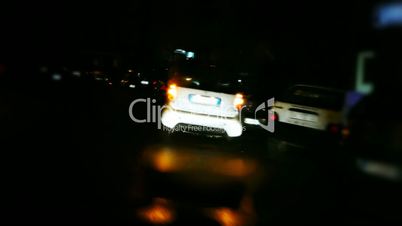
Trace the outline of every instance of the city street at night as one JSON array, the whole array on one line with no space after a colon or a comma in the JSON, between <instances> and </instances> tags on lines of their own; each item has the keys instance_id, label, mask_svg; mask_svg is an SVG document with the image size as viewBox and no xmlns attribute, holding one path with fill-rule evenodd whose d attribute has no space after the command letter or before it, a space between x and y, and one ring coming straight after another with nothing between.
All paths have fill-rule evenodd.
<instances>
[{"instance_id":1,"label":"city street at night","mask_svg":"<svg viewBox=\"0 0 402 226\"><path fill-rule=\"evenodd\" d=\"M1 167L0 224L82 224L263 226L268 225L374 225L402 224L402 178L402 113L398 105L399 90L402 83L402 1L392 1L312 2L275 1L238 3L222 0L214 2L194 1L138 1L122 3L17 3L7 3L1 20L10 22L1 27L0 76L0 133Z\"/></svg>"}]
</instances>

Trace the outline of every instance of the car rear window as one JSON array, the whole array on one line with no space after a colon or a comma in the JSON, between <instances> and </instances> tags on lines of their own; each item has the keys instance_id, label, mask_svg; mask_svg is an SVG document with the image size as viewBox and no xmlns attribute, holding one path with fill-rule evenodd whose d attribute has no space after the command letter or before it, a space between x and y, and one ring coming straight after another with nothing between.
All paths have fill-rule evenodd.
<instances>
[{"instance_id":1,"label":"car rear window","mask_svg":"<svg viewBox=\"0 0 402 226\"><path fill-rule=\"evenodd\" d=\"M215 65L190 61L188 62L182 63L174 66L172 70L173 71L170 79L180 86L183 87L198 89L209 91L220 92L225 93L234 94L242 90L242 86L235 77L233 73L229 71L229 72L223 67L219 67Z\"/></svg>"},{"instance_id":2,"label":"car rear window","mask_svg":"<svg viewBox=\"0 0 402 226\"><path fill-rule=\"evenodd\" d=\"M328 89L311 87L293 87L286 92L281 99L283 101L295 104L304 105L314 107L327 109L334 110L340 110L343 108L345 96L344 92L336 90L332 90Z\"/></svg>"}]
</instances>

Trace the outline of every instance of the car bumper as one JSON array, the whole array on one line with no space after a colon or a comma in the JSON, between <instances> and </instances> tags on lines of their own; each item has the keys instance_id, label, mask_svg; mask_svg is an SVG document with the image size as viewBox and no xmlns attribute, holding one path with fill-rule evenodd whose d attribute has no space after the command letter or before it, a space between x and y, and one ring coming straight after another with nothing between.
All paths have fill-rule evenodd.
<instances>
[{"instance_id":1,"label":"car bumper","mask_svg":"<svg viewBox=\"0 0 402 226\"><path fill-rule=\"evenodd\" d=\"M243 130L241 122L236 118L227 118L216 116L212 116L197 114L189 112L177 111L178 110L166 109L162 114L161 121L163 125L169 128L173 129L176 125L181 124L185 124L201 126L216 128L223 129L229 137L236 137L241 136Z\"/></svg>"},{"instance_id":2,"label":"car bumper","mask_svg":"<svg viewBox=\"0 0 402 226\"><path fill-rule=\"evenodd\" d=\"M287 123L279 122L275 122L275 131L273 135L280 140L288 142L297 145L302 145L310 147L317 146L323 146L328 145L327 148L334 147L340 143L340 138L337 136L332 134L325 130L321 130Z\"/></svg>"}]
</instances>

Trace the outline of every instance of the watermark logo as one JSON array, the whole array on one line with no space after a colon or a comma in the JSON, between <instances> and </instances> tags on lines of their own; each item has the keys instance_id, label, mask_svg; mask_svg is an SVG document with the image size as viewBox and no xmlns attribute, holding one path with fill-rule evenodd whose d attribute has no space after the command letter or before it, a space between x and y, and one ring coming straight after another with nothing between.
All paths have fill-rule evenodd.
<instances>
[{"instance_id":1,"label":"watermark logo","mask_svg":"<svg viewBox=\"0 0 402 226\"><path fill-rule=\"evenodd\" d=\"M267 108L268 110L268 124L266 125L259 123L259 126L268 131L272 133L275 131L275 113L273 110L269 110L273 108L275 100L274 98L271 98L267 100L268 101L262 103L255 109L254 113L254 117L257 121L257 112L263 109Z\"/></svg>"},{"instance_id":2,"label":"watermark logo","mask_svg":"<svg viewBox=\"0 0 402 226\"><path fill-rule=\"evenodd\" d=\"M179 124L173 128L164 127L162 128L164 132L165 131L171 133L175 132L192 133L206 133L218 135L224 135L225 133L226 132L222 129L212 127L195 125L187 125Z\"/></svg>"},{"instance_id":3,"label":"watermark logo","mask_svg":"<svg viewBox=\"0 0 402 226\"><path fill-rule=\"evenodd\" d=\"M134 99L129 106L129 115L132 121L136 123L157 123L158 129L161 129L161 120L162 112L166 109L170 108L170 106L168 105L156 105L156 99L146 98L142 98L138 99ZM141 118L137 116L134 116L134 106L140 103L145 103L146 105L145 118ZM139 112L144 112L142 108L138 108Z\"/></svg>"},{"instance_id":4,"label":"watermark logo","mask_svg":"<svg viewBox=\"0 0 402 226\"><path fill-rule=\"evenodd\" d=\"M156 123L158 129L162 129L172 131L185 131L204 132L204 131L211 132L215 132L212 130L221 131L219 129L198 125L184 127L181 125L176 128L170 128L163 127L162 116L163 118L163 112L167 110L174 112L180 112L169 105L158 105L156 99L146 98L139 98L141 99L136 99L130 103L128 111L129 112L129 116L133 122L141 124L146 123ZM262 103L252 110L254 111L254 120L253 118L254 125L258 125L263 129L272 133L275 131L275 114L272 109L274 105L275 99L271 98ZM230 118L233 119L230 114L236 113L234 117L240 122L243 122L243 114L247 108L247 115L251 115L250 109L245 106L238 110L229 105L227 108L222 108L215 112L202 115L216 119L226 119ZM263 118L266 118L267 124L260 123L256 113L262 110L268 110L267 115ZM201 114L196 112L186 111L186 114L196 116ZM244 125L241 130L245 130ZM244 118L247 119L251 118Z\"/></svg>"}]
</instances>

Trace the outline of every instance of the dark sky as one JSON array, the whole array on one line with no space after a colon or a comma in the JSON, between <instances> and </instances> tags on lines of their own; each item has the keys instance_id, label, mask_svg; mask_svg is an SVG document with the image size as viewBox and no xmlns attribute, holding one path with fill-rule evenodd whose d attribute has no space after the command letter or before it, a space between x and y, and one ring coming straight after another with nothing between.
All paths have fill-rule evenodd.
<instances>
[{"instance_id":1,"label":"dark sky","mask_svg":"<svg viewBox=\"0 0 402 226\"><path fill-rule=\"evenodd\" d=\"M114 52L128 54L157 56L162 52L177 48L193 49L198 52L216 51L228 57L234 57L239 53L260 60L274 59L293 66L289 73L309 74L317 76L326 72L332 76L340 74L351 73L351 59L364 40L362 40L369 24L369 8L372 2L360 0L347 3L346 1L293 1L289 0L253 2L247 1L236 3L228 1L149 1L143 1L78 3L56 1L49 3L28 2L22 3L15 2L11 5L3 8L2 20L7 22L3 27L2 43L9 54L25 53L31 56L50 53L54 55L72 54L82 51Z\"/></svg>"},{"instance_id":2,"label":"dark sky","mask_svg":"<svg viewBox=\"0 0 402 226\"><path fill-rule=\"evenodd\" d=\"M35 38L31 44L45 44L49 47L60 47L59 41L72 47L119 50L144 46L145 43L152 46L156 43L178 45L215 46L243 44L249 42L281 42L292 45L302 43L306 45L318 44L325 45L329 42L336 40L341 41L346 37L350 38L351 33L362 24L356 27L353 23L361 17L360 11L365 11L363 4L339 3L339 1L323 1L319 3L311 1L264 1L264 3L233 3L229 1L215 1L211 4L207 1L145 1L138 1L99 3L101 2L83 3L57 2L42 4L36 2L20 4L16 3L8 8L12 10L3 10L11 33L15 38L15 32L20 35L19 39L25 43L26 39Z\"/></svg>"}]
</instances>

